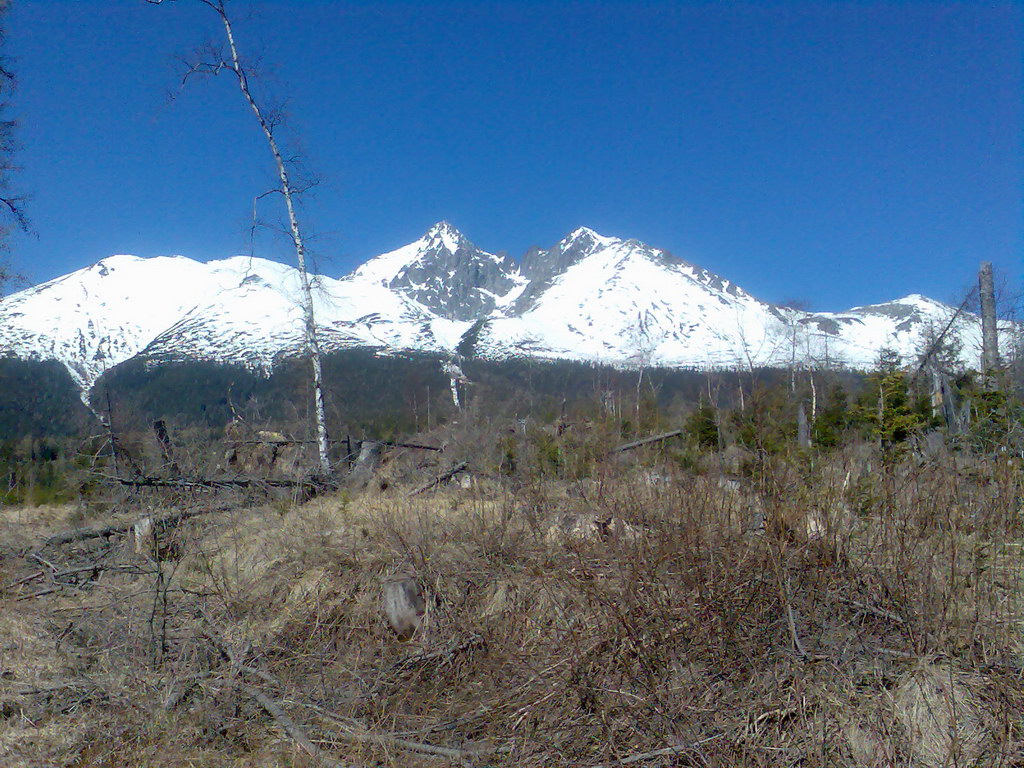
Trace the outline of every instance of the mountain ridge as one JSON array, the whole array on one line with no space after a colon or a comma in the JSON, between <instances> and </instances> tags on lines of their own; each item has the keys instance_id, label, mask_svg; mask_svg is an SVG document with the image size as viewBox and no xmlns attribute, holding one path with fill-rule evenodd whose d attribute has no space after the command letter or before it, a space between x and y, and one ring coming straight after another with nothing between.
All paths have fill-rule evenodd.
<instances>
[{"instance_id":1,"label":"mountain ridge","mask_svg":"<svg viewBox=\"0 0 1024 768\"><path fill-rule=\"evenodd\" d=\"M442 220L415 242L370 259L340 279L317 274L314 306L324 351L360 346L385 352L415 350L453 356L457 350L488 358L541 357L637 366L745 368L764 365L839 364L854 368L868 368L882 347L894 347L907 359L920 347L922 336L955 318L953 332L961 344L963 363L970 364L981 341L978 318L918 294L837 312L806 312L761 301L731 280L637 240L608 237L581 226L548 249L531 248L519 264L506 255L484 252L451 224ZM0 300L0 356L62 362L85 392L104 371L139 354L154 362L190 359L239 363L267 373L281 358L302 354L304 336L297 271L288 265L255 257L238 256L202 263L183 256L143 258L119 254Z\"/></svg>"}]
</instances>

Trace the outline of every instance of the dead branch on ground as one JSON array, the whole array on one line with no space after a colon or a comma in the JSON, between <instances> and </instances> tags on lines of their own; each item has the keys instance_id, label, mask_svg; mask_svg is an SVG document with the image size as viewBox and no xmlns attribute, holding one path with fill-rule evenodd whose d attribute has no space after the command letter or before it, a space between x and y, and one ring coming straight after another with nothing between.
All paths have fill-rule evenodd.
<instances>
[{"instance_id":1,"label":"dead branch on ground","mask_svg":"<svg viewBox=\"0 0 1024 768\"><path fill-rule=\"evenodd\" d=\"M443 484L460 472L468 468L468 462L462 461L456 464L437 477L418 487L406 495L412 497Z\"/></svg>"}]
</instances>

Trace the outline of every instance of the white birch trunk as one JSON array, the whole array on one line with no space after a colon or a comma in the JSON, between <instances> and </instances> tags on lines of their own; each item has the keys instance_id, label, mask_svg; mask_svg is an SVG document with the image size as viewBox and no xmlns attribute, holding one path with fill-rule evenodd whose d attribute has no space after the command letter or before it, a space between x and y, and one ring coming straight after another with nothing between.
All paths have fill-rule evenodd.
<instances>
[{"instance_id":1,"label":"white birch trunk","mask_svg":"<svg viewBox=\"0 0 1024 768\"><path fill-rule=\"evenodd\" d=\"M461 409L460 401L458 392L457 383L457 379L454 377L450 377L450 386L453 403L456 409Z\"/></svg>"},{"instance_id":2,"label":"white birch trunk","mask_svg":"<svg viewBox=\"0 0 1024 768\"><path fill-rule=\"evenodd\" d=\"M246 73L240 62L231 23L222 3L213 8L218 12L224 25L231 55L231 68L236 75L241 91L258 121L273 154L288 215L291 236L296 252L296 258L302 286L306 350L311 358L312 366L315 416L320 467L325 473L331 470L328 454L328 440L322 384L322 364L310 282L306 265L304 244L293 202L293 192L287 170L270 124L266 119L250 90Z\"/></svg>"},{"instance_id":3,"label":"white birch trunk","mask_svg":"<svg viewBox=\"0 0 1024 768\"><path fill-rule=\"evenodd\" d=\"M809 371L809 380L812 398L811 401L811 420L812 422L816 420L817 405L816 388L813 369Z\"/></svg>"}]
</instances>

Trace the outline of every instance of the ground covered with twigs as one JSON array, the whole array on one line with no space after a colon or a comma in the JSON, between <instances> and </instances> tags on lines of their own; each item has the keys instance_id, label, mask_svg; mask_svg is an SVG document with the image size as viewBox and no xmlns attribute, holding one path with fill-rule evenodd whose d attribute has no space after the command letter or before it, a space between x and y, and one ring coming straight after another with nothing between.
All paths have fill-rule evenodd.
<instances>
[{"instance_id":1,"label":"ground covered with twigs","mask_svg":"<svg viewBox=\"0 0 1024 768\"><path fill-rule=\"evenodd\" d=\"M361 490L344 489L306 501L127 495L109 508L7 509L0 519L0 759L4 766L331 766L371 766L1007 766L1024 764L1024 614L1022 564L1024 465L1009 458L882 459L869 451L764 459L729 473L714 456L680 462L654 448L592 462L584 472L506 476L478 471L409 497L431 471L416 467ZM407 641L399 640L381 609L384 586L398 578L413 586L423 601L417 629ZM165 515L216 507L158 531L157 545L137 553L127 529L142 511ZM47 537L85 524L116 529L103 536L47 545Z\"/></svg>"}]
</instances>

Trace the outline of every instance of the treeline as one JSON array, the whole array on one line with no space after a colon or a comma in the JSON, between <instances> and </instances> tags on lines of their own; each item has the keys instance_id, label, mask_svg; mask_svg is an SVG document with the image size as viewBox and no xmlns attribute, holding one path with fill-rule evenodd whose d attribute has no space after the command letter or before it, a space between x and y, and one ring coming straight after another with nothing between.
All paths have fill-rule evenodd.
<instances>
[{"instance_id":1,"label":"treeline","mask_svg":"<svg viewBox=\"0 0 1024 768\"><path fill-rule=\"evenodd\" d=\"M0 357L0 504L38 504L66 502L78 495L74 479L78 474L76 465L82 442L95 427L95 419L80 398L79 391L64 366L54 361L28 361Z\"/></svg>"},{"instance_id":2,"label":"treeline","mask_svg":"<svg viewBox=\"0 0 1024 768\"><path fill-rule=\"evenodd\" d=\"M787 370L763 369L747 373L654 368L637 371L576 362L523 359L496 361L472 359L460 363L464 377L457 385L461 407L485 407L489 413L550 421L570 411L585 410L622 415L626 420L650 408L679 416L701 397L711 397L724 408L738 401L740 388L773 387L789 379ZM241 419L254 426L309 437L311 395L307 362L295 359L282 361L268 378L244 367L202 362L185 362L151 365L142 359L134 359L107 372L92 389L92 408L104 417L109 409L114 427L121 432L148 431L154 419L163 419L176 430L204 428L217 433L233 420ZM446 359L430 354L379 355L368 349L352 349L324 356L324 392L330 433L386 438L428 430L456 416L449 374L443 370ZM837 372L834 376L852 384L857 375Z\"/></svg>"},{"instance_id":3,"label":"treeline","mask_svg":"<svg viewBox=\"0 0 1024 768\"><path fill-rule=\"evenodd\" d=\"M94 408L105 415L109 409L114 427L121 432L148 431L154 419L164 419L174 429L206 429L216 434L237 418L255 427L288 432L297 438L310 437L311 403L309 361L288 358L277 364L269 377L244 367L206 362L174 362L154 366L137 357L107 372L94 386L91 397ZM353 349L323 356L324 388L329 430L333 433L365 433L384 436L417 431L449 417L453 410L448 381L436 356L417 354L380 356L367 349Z\"/></svg>"},{"instance_id":4,"label":"treeline","mask_svg":"<svg viewBox=\"0 0 1024 768\"><path fill-rule=\"evenodd\" d=\"M853 379L818 370L791 371L788 383L771 385L755 384L745 402L724 408L702 397L686 418L686 430L694 444L706 449L720 449L733 444L761 453L772 454L794 449L832 449L855 442L870 442L895 456L916 441L922 448L927 443L982 452L1010 451L1019 455L1024 451L1024 405L1019 387L1009 374L983 376L972 370L941 377L936 372L906 367L894 350L882 350L871 373Z\"/></svg>"},{"instance_id":5,"label":"treeline","mask_svg":"<svg viewBox=\"0 0 1024 768\"><path fill-rule=\"evenodd\" d=\"M331 435L338 439L400 439L458 421L537 427L596 424L608 439L626 439L663 430L684 428L689 451L706 452L738 446L761 455L793 450L830 450L856 441L869 441L895 452L930 434L941 435L941 442L981 451L1024 449L1020 425L1024 411L1015 386L1007 379L983 379L968 370L950 378L937 401L933 377L910 372L893 352L884 352L868 375L837 369L763 369L740 371L707 371L657 368L630 370L574 362L527 360L463 360L456 385L460 408L454 402L449 361L433 354L383 355L356 348L327 356L324 361L325 396ZM221 467L227 425L239 420L252 430L272 430L295 440L311 440L311 395L306 361L284 360L268 378L243 367L201 362L154 365L135 359L108 371L93 389L90 414L66 372L59 364L0 360L0 500L9 503L42 503L73 498L83 490L84 470L134 471L131 461L152 465L161 459L152 424L163 421L177 443L190 445L191 464Z\"/></svg>"}]
</instances>

